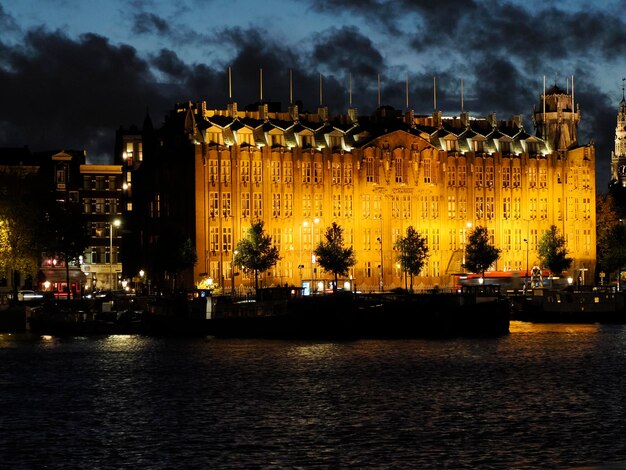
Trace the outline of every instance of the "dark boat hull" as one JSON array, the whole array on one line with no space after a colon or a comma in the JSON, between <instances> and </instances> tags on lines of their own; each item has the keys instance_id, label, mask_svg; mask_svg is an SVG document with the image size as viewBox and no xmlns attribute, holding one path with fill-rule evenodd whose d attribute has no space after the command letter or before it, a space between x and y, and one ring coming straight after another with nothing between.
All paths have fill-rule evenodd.
<instances>
[{"instance_id":1,"label":"dark boat hull","mask_svg":"<svg viewBox=\"0 0 626 470\"><path fill-rule=\"evenodd\" d=\"M515 301L516 307L513 311L512 318L516 320L527 321L538 323L626 323L626 311L624 307L624 293L620 292L591 290L590 291L554 290L544 290L524 297Z\"/></svg>"},{"instance_id":2,"label":"dark boat hull","mask_svg":"<svg viewBox=\"0 0 626 470\"><path fill-rule=\"evenodd\" d=\"M503 298L492 299L481 302L471 301L466 297L440 295L408 296L386 298L382 296L359 297L347 296L324 296L301 299L285 304L281 310L274 305L267 310L273 313L264 316L262 307L251 314L247 311L236 315L221 316L208 320L188 320L156 316L147 319L151 326L148 330L152 333L171 334L198 334L234 338L343 339L374 338L406 338L472 336L494 336L508 334L510 319L509 302Z\"/></svg>"},{"instance_id":3,"label":"dark boat hull","mask_svg":"<svg viewBox=\"0 0 626 470\"><path fill-rule=\"evenodd\" d=\"M190 307L158 312L145 311L136 322L99 321L96 317L79 312L43 312L30 318L31 331L41 334L66 335L109 334L135 334L181 336L212 336L226 338L267 338L332 340L337 339L381 338L413 338L503 335L509 333L510 303L502 297L482 298L457 294L387 295L359 295L343 294L255 302L223 303L224 307L213 309L209 320Z\"/></svg>"}]
</instances>

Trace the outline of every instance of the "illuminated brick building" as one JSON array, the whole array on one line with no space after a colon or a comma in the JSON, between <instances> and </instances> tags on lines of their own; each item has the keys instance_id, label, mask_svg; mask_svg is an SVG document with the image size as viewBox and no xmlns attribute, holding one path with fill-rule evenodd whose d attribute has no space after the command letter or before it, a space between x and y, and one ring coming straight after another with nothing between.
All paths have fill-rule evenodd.
<instances>
[{"instance_id":1,"label":"illuminated brick building","mask_svg":"<svg viewBox=\"0 0 626 470\"><path fill-rule=\"evenodd\" d=\"M266 231L280 249L281 261L262 278L265 285L310 283L327 289L331 277L317 270L311 252L333 220L343 227L347 243L355 248L357 263L349 276L360 290L401 287L405 282L397 264L394 243L410 225L427 237L430 255L422 274L414 283L417 287L450 286L453 273L461 272L467 232L479 224L489 229L493 243L503 251L494 270L524 272L538 262L536 248L542 233L553 223L566 238L574 270L587 269L586 282L592 279L595 262L595 155L593 145L578 146L576 129L581 114L573 109L574 95L555 87L540 96L540 106L532 112L537 135L532 135L523 128L521 115L499 123L494 115L478 119L466 113L449 118L436 111L430 116L415 116L412 111L402 114L389 107L380 107L372 117L362 118L351 108L346 115L331 119L323 106L315 114L300 113L295 105L283 112L264 102L240 112L234 102L224 110L208 110L205 102L178 104L157 132L154 156L147 155L142 170L150 160L153 168L142 177L152 181L142 200L146 221L141 237L146 245L158 243L155 227L173 227L193 240L199 263L184 276L183 285L200 284L209 280L228 291L233 286L250 285L252 281L232 265L234 247L253 221L263 219Z\"/></svg>"}]
</instances>

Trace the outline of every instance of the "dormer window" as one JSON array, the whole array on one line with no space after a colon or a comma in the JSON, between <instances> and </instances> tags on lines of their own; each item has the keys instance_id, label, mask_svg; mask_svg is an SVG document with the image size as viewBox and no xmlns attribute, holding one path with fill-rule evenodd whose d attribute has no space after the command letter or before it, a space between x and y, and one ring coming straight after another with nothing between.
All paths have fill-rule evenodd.
<instances>
[{"instance_id":1,"label":"dormer window","mask_svg":"<svg viewBox=\"0 0 626 470\"><path fill-rule=\"evenodd\" d=\"M212 143L220 145L223 145L224 141L223 140L223 136L222 132L218 131L213 131L208 133L208 140L211 144Z\"/></svg>"},{"instance_id":2,"label":"dormer window","mask_svg":"<svg viewBox=\"0 0 626 470\"><path fill-rule=\"evenodd\" d=\"M341 136L330 135L329 143L331 148L341 148L341 144L342 140Z\"/></svg>"},{"instance_id":3,"label":"dormer window","mask_svg":"<svg viewBox=\"0 0 626 470\"><path fill-rule=\"evenodd\" d=\"M271 134L271 146L274 147L283 147L285 144L284 134L280 133L281 134Z\"/></svg>"},{"instance_id":4,"label":"dormer window","mask_svg":"<svg viewBox=\"0 0 626 470\"><path fill-rule=\"evenodd\" d=\"M446 152L447 151L457 151L458 148L457 141L456 139L445 139Z\"/></svg>"},{"instance_id":5,"label":"dormer window","mask_svg":"<svg viewBox=\"0 0 626 470\"><path fill-rule=\"evenodd\" d=\"M306 135L300 134L300 136L301 144L302 148L310 148L314 146L314 140L312 135Z\"/></svg>"}]
</instances>

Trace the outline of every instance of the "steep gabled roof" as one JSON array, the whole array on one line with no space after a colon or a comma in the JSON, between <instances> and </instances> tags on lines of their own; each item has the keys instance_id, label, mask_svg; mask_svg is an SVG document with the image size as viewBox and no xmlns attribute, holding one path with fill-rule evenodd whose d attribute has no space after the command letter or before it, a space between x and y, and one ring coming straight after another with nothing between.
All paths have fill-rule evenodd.
<instances>
[{"instance_id":1,"label":"steep gabled roof","mask_svg":"<svg viewBox=\"0 0 626 470\"><path fill-rule=\"evenodd\" d=\"M232 124L233 123L233 119L231 117L219 115L213 115L215 116L208 117L207 120L208 121L212 124L217 126L221 128L225 128Z\"/></svg>"}]
</instances>

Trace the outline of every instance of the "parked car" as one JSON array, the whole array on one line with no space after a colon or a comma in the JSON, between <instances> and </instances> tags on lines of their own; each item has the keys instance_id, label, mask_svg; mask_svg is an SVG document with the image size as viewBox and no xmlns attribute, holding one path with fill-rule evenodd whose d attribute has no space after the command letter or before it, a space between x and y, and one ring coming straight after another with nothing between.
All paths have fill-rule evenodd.
<instances>
[{"instance_id":1,"label":"parked car","mask_svg":"<svg viewBox=\"0 0 626 470\"><path fill-rule=\"evenodd\" d=\"M30 301L39 300L43 298L43 294L36 292L32 290L19 290L17 294L17 300L26 302Z\"/></svg>"}]
</instances>

